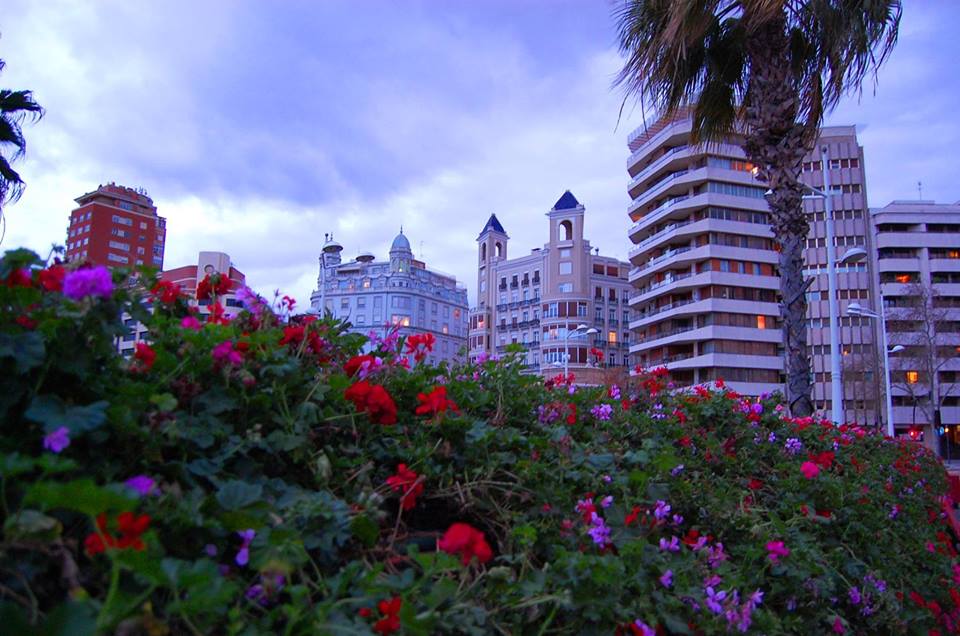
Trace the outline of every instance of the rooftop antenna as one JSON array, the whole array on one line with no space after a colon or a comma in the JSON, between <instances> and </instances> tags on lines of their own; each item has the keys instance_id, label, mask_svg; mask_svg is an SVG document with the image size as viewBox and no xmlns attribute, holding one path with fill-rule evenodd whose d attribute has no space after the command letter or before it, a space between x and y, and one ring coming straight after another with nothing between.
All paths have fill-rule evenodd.
<instances>
[{"instance_id":1,"label":"rooftop antenna","mask_svg":"<svg viewBox=\"0 0 960 636\"><path fill-rule=\"evenodd\" d=\"M922 190L922 181L918 180L917 184L919 199L921 200L923 199Z\"/></svg>"}]
</instances>

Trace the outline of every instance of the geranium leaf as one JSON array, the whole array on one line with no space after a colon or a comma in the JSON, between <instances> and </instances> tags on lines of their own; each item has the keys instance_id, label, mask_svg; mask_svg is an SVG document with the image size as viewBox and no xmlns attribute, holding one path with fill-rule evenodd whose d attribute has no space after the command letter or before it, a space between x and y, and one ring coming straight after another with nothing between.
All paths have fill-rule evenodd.
<instances>
[{"instance_id":1,"label":"geranium leaf","mask_svg":"<svg viewBox=\"0 0 960 636\"><path fill-rule=\"evenodd\" d=\"M73 434L91 431L101 426L106 421L106 410L109 405L108 401L100 401L84 406L67 405L58 396L50 395L43 395L35 397L24 414L27 418L42 424L46 432L52 432L64 426Z\"/></svg>"},{"instance_id":2,"label":"geranium leaf","mask_svg":"<svg viewBox=\"0 0 960 636\"><path fill-rule=\"evenodd\" d=\"M232 480L222 485L216 494L216 498L219 504L226 510L238 510L259 501L263 491L262 486L237 480Z\"/></svg>"},{"instance_id":3,"label":"geranium leaf","mask_svg":"<svg viewBox=\"0 0 960 636\"><path fill-rule=\"evenodd\" d=\"M0 358L13 357L18 373L24 373L38 366L43 362L45 354L45 347L42 335L31 331L18 334L0 333Z\"/></svg>"},{"instance_id":4,"label":"geranium leaf","mask_svg":"<svg viewBox=\"0 0 960 636\"><path fill-rule=\"evenodd\" d=\"M118 491L98 486L89 478L64 483L50 482L35 483L25 494L25 503L35 504L47 509L59 508L76 511L92 516L111 510L129 510L136 504L136 500Z\"/></svg>"}]
</instances>

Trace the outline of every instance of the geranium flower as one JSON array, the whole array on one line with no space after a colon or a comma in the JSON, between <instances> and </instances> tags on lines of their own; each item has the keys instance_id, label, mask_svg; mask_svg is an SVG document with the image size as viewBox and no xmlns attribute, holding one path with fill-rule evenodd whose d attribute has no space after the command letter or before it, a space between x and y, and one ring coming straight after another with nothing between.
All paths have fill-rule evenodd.
<instances>
[{"instance_id":1,"label":"geranium flower","mask_svg":"<svg viewBox=\"0 0 960 636\"><path fill-rule=\"evenodd\" d=\"M41 289L49 292L62 291L64 281L66 274L66 269L58 263L46 269L42 270L38 273L38 282Z\"/></svg>"},{"instance_id":2,"label":"geranium flower","mask_svg":"<svg viewBox=\"0 0 960 636\"><path fill-rule=\"evenodd\" d=\"M156 352L149 344L142 342L138 342L135 346L133 361L130 368L131 372L136 373L145 373L151 370L156 358Z\"/></svg>"},{"instance_id":3,"label":"geranium flower","mask_svg":"<svg viewBox=\"0 0 960 636\"><path fill-rule=\"evenodd\" d=\"M808 461L802 463L800 468L801 472L806 479L812 479L818 476L820 471L819 467L815 463Z\"/></svg>"},{"instance_id":4,"label":"geranium flower","mask_svg":"<svg viewBox=\"0 0 960 636\"><path fill-rule=\"evenodd\" d=\"M127 487L135 491L141 496L147 496L155 493L157 489L155 480L146 475L138 475L127 480L125 484Z\"/></svg>"},{"instance_id":5,"label":"geranium flower","mask_svg":"<svg viewBox=\"0 0 960 636\"><path fill-rule=\"evenodd\" d=\"M766 544L766 548L768 552L768 559L774 564L779 564L779 559L789 555L790 551L782 541L771 541Z\"/></svg>"},{"instance_id":6,"label":"geranium flower","mask_svg":"<svg viewBox=\"0 0 960 636\"><path fill-rule=\"evenodd\" d=\"M221 296L228 293L232 286L232 282L227 276L218 273L212 275L208 274L197 284L196 296L198 300L209 299L215 296Z\"/></svg>"},{"instance_id":7,"label":"geranium flower","mask_svg":"<svg viewBox=\"0 0 960 636\"><path fill-rule=\"evenodd\" d=\"M602 548L610 543L610 539L611 529L605 524L605 520L595 513L592 513L591 526L588 532L595 544Z\"/></svg>"},{"instance_id":8,"label":"geranium flower","mask_svg":"<svg viewBox=\"0 0 960 636\"><path fill-rule=\"evenodd\" d=\"M415 362L420 363L425 358L428 353L432 352L436 339L434 335L429 332L424 334L415 334L408 336L405 342L407 355L413 353Z\"/></svg>"},{"instance_id":9,"label":"geranium flower","mask_svg":"<svg viewBox=\"0 0 960 636\"><path fill-rule=\"evenodd\" d=\"M163 304L174 304L180 295L180 290L179 286L170 281L164 280L158 280L150 290L150 295L153 302L158 300Z\"/></svg>"},{"instance_id":10,"label":"geranium flower","mask_svg":"<svg viewBox=\"0 0 960 636\"><path fill-rule=\"evenodd\" d=\"M361 367L365 363L370 363L375 357L371 355L367 354L365 355L353 356L343 365L344 372L348 377L352 377L357 374Z\"/></svg>"},{"instance_id":11,"label":"geranium flower","mask_svg":"<svg viewBox=\"0 0 960 636\"><path fill-rule=\"evenodd\" d=\"M69 428L62 426L44 437L43 444L44 448L58 454L70 445Z\"/></svg>"},{"instance_id":12,"label":"geranium flower","mask_svg":"<svg viewBox=\"0 0 960 636\"><path fill-rule=\"evenodd\" d=\"M641 508L638 506L634 506L631 510L631 512L626 515L624 519L624 525L629 526L633 524L636 520L640 512Z\"/></svg>"},{"instance_id":13,"label":"geranium flower","mask_svg":"<svg viewBox=\"0 0 960 636\"><path fill-rule=\"evenodd\" d=\"M402 491L401 502L401 506L403 510L410 510L414 508L416 504L416 498L424 491L424 484L420 481L418 481L419 475L415 472L407 468L406 464L399 464L397 468L397 473L387 478L386 483L390 486L393 491Z\"/></svg>"},{"instance_id":14,"label":"geranium flower","mask_svg":"<svg viewBox=\"0 0 960 636\"><path fill-rule=\"evenodd\" d=\"M182 319L180 325L182 329L198 330L202 329L202 324L196 317L191 315L192 316L187 316Z\"/></svg>"},{"instance_id":15,"label":"geranium flower","mask_svg":"<svg viewBox=\"0 0 960 636\"><path fill-rule=\"evenodd\" d=\"M483 532L465 523L458 522L451 525L442 538L438 541L438 548L449 554L460 555L463 565L469 565L475 557L480 564L486 563L493 557L492 551L485 538Z\"/></svg>"},{"instance_id":16,"label":"geranium flower","mask_svg":"<svg viewBox=\"0 0 960 636\"><path fill-rule=\"evenodd\" d=\"M74 270L66 274L63 283L63 294L71 299L78 300L88 297L110 298L114 288L110 271L106 267L99 266Z\"/></svg>"},{"instance_id":17,"label":"geranium flower","mask_svg":"<svg viewBox=\"0 0 960 636\"><path fill-rule=\"evenodd\" d=\"M658 579L661 584L666 588L672 587L673 578L673 574L672 570L667 569Z\"/></svg>"},{"instance_id":18,"label":"geranium flower","mask_svg":"<svg viewBox=\"0 0 960 636\"><path fill-rule=\"evenodd\" d=\"M396 406L388 392L381 386L371 384L365 380L352 384L346 391L344 397L353 403L357 411L366 411L371 421L383 425L391 425L397 422L397 413Z\"/></svg>"},{"instance_id":19,"label":"geranium flower","mask_svg":"<svg viewBox=\"0 0 960 636\"><path fill-rule=\"evenodd\" d=\"M151 520L148 514L136 516L131 512L122 512L117 517L116 523L119 533L119 537L113 536L108 530L107 516L102 513L97 516L96 523L99 532L92 533L87 536L84 543L87 554L91 556L104 552L107 548L116 549L133 549L140 552L146 548L141 536L148 528Z\"/></svg>"},{"instance_id":20,"label":"geranium flower","mask_svg":"<svg viewBox=\"0 0 960 636\"><path fill-rule=\"evenodd\" d=\"M234 366L240 366L243 362L243 357L241 353L235 349L232 341L227 340L219 344L211 351L211 355L214 361L218 364L228 364Z\"/></svg>"},{"instance_id":21,"label":"geranium flower","mask_svg":"<svg viewBox=\"0 0 960 636\"><path fill-rule=\"evenodd\" d=\"M394 597L389 600L383 600L378 603L378 609L383 617L376 622L373 627L373 631L382 634L390 634L397 631L401 628L401 623L399 613L402 607L402 599L399 597Z\"/></svg>"},{"instance_id":22,"label":"geranium flower","mask_svg":"<svg viewBox=\"0 0 960 636\"><path fill-rule=\"evenodd\" d=\"M459 412L457 405L446 397L446 387L441 385L434 388L429 394L419 393L417 398L420 403L416 408L415 413L418 415L424 415L428 414L435 418L449 410Z\"/></svg>"}]
</instances>

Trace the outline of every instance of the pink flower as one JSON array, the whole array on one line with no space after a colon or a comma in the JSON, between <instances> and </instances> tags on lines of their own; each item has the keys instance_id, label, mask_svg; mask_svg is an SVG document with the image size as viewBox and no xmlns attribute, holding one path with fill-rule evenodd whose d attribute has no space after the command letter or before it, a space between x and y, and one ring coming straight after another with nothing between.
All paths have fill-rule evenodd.
<instances>
[{"instance_id":1,"label":"pink flower","mask_svg":"<svg viewBox=\"0 0 960 636\"><path fill-rule=\"evenodd\" d=\"M109 298L113 291L113 285L111 273L106 267L98 266L97 267L80 269L69 272L65 275L63 286L63 294L71 299L80 300L89 296Z\"/></svg>"},{"instance_id":2,"label":"pink flower","mask_svg":"<svg viewBox=\"0 0 960 636\"><path fill-rule=\"evenodd\" d=\"M790 550L786 547L782 541L771 541L766 544L766 548L768 552L768 557L772 564L778 564L781 557L785 557L790 554Z\"/></svg>"},{"instance_id":3,"label":"pink flower","mask_svg":"<svg viewBox=\"0 0 960 636\"><path fill-rule=\"evenodd\" d=\"M200 322L196 317L192 316L187 316L182 319L180 327L184 329L199 330L202 328L202 324Z\"/></svg>"},{"instance_id":4,"label":"pink flower","mask_svg":"<svg viewBox=\"0 0 960 636\"><path fill-rule=\"evenodd\" d=\"M807 461L802 464L800 469L805 478L812 479L818 476L820 469L816 464L810 461Z\"/></svg>"},{"instance_id":5,"label":"pink flower","mask_svg":"<svg viewBox=\"0 0 960 636\"><path fill-rule=\"evenodd\" d=\"M215 362L219 364L229 364L235 366L240 366L243 361L243 356L239 351L235 350L233 342L228 340L221 343L212 350L211 354Z\"/></svg>"},{"instance_id":6,"label":"pink flower","mask_svg":"<svg viewBox=\"0 0 960 636\"><path fill-rule=\"evenodd\" d=\"M70 445L69 429L62 426L61 427L45 436L43 442L44 448L58 454Z\"/></svg>"},{"instance_id":7,"label":"pink flower","mask_svg":"<svg viewBox=\"0 0 960 636\"><path fill-rule=\"evenodd\" d=\"M839 617L836 617L833 623L832 627L832 631L837 634L845 634L846 630L841 621Z\"/></svg>"},{"instance_id":8,"label":"pink flower","mask_svg":"<svg viewBox=\"0 0 960 636\"><path fill-rule=\"evenodd\" d=\"M135 491L141 496L147 496L155 493L157 489L155 480L148 476L144 475L138 475L127 480L125 484L127 487Z\"/></svg>"}]
</instances>

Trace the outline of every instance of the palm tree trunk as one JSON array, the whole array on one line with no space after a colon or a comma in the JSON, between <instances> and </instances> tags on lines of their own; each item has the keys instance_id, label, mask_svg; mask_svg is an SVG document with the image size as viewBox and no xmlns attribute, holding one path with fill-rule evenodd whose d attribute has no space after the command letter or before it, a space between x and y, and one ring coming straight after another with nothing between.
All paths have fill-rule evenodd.
<instances>
[{"instance_id":1,"label":"palm tree trunk","mask_svg":"<svg viewBox=\"0 0 960 636\"><path fill-rule=\"evenodd\" d=\"M799 417L812 415L811 389L812 384L806 337L806 321L807 305L805 293L809 283L803 280L803 251L809 227L802 205L803 187L799 180L803 158L812 142L812 136L797 120L799 99L790 70L785 23L766 22L749 40L748 51L751 67L751 86L744 102L746 131L745 148L746 154L759 170L758 176L767 181L773 193L767 197L770 209L772 229L779 248L779 267L785 358L786 392L791 414Z\"/></svg>"}]
</instances>

